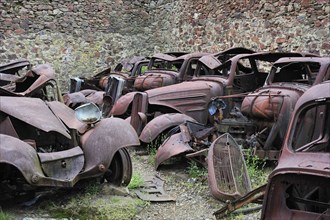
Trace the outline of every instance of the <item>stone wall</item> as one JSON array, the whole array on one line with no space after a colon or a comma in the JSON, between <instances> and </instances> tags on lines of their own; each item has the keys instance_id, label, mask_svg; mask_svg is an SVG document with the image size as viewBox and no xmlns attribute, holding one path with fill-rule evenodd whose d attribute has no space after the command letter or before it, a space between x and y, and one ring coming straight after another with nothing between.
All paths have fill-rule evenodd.
<instances>
[{"instance_id":1,"label":"stone wall","mask_svg":"<svg viewBox=\"0 0 330 220\"><path fill-rule=\"evenodd\" d=\"M157 52L174 51L202 51L215 52L234 46L241 46L251 48L258 51L262 50L273 51L305 51L317 53L321 55L330 55L330 45L329 22L330 6L327 0L298 0L284 1L262 0L258 1L252 0L141 0L86 0L82 1L62 0L0 0L0 64L19 57L29 58L34 64L47 62L52 63L63 84L69 76L90 75L108 66L113 66L122 58L134 55L145 55L149 56Z\"/></svg>"}]
</instances>

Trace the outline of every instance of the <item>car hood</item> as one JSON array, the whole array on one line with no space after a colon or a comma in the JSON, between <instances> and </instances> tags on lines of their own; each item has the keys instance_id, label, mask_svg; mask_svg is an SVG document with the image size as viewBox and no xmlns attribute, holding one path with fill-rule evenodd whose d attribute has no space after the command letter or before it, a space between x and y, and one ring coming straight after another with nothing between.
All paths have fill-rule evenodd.
<instances>
[{"instance_id":1,"label":"car hood","mask_svg":"<svg viewBox=\"0 0 330 220\"><path fill-rule=\"evenodd\" d=\"M45 102L40 99L35 98L19 97L6 97L0 96L0 111L18 119L39 129L46 132L54 131L59 133L68 138L71 139L71 137L68 132L68 131L64 125L53 113L46 104Z\"/></svg>"},{"instance_id":2,"label":"car hood","mask_svg":"<svg viewBox=\"0 0 330 220\"><path fill-rule=\"evenodd\" d=\"M150 90L147 90L149 104L156 105L160 105L169 107L189 116L201 123L205 123L207 118L207 114L203 114L204 111L207 111L207 107L212 97L222 95L223 90L222 85L216 82L204 81L190 81L173 85Z\"/></svg>"}]
</instances>

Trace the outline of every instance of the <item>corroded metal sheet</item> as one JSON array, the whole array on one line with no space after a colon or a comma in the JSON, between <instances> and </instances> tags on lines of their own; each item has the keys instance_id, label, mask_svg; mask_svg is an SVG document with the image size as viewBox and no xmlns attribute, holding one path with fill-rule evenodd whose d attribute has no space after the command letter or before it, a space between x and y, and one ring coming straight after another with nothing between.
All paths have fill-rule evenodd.
<instances>
[{"instance_id":1,"label":"corroded metal sheet","mask_svg":"<svg viewBox=\"0 0 330 220\"><path fill-rule=\"evenodd\" d=\"M146 91L148 95L149 100L149 104L153 105L157 105L169 107L189 116L193 118L200 123L206 123L208 115L207 114L207 107L212 96L214 96L217 94L221 94L220 87L214 82L195 81L191 82L185 82L175 85L168 86Z\"/></svg>"},{"instance_id":2,"label":"corroded metal sheet","mask_svg":"<svg viewBox=\"0 0 330 220\"><path fill-rule=\"evenodd\" d=\"M160 134L167 129L181 124L185 122L186 121L191 121L196 122L194 119L186 115L177 113L173 113L171 114L164 114L157 117L150 121L144 128L141 133L139 138L142 142L147 143L149 143L153 141Z\"/></svg>"},{"instance_id":3,"label":"corroded metal sheet","mask_svg":"<svg viewBox=\"0 0 330 220\"><path fill-rule=\"evenodd\" d=\"M266 190L261 219L323 219L330 219L330 184L330 147L329 143L330 131L329 127L330 119L330 81L326 81L307 90L297 102L288 130L283 146L278 165L270 175Z\"/></svg>"},{"instance_id":4,"label":"corroded metal sheet","mask_svg":"<svg viewBox=\"0 0 330 220\"><path fill-rule=\"evenodd\" d=\"M40 99L35 98L17 97L0 97L0 111L12 116L22 121L46 132L55 131L70 139L72 138L68 133L68 131L65 126L61 123L51 111L45 103Z\"/></svg>"},{"instance_id":5,"label":"corroded metal sheet","mask_svg":"<svg viewBox=\"0 0 330 220\"><path fill-rule=\"evenodd\" d=\"M149 176L144 179L144 183L143 188L135 190L134 191L140 199L141 199L145 201L158 202L162 202L175 201L175 198L167 194L166 193L164 189L164 181L160 178L157 176Z\"/></svg>"},{"instance_id":6,"label":"corroded metal sheet","mask_svg":"<svg viewBox=\"0 0 330 220\"><path fill-rule=\"evenodd\" d=\"M32 181L33 176L40 176L38 177L44 176L42 169L39 163L39 159L35 149L28 144L14 137L6 135L0 134L0 153L1 151L0 158L0 163L10 164L17 168L22 174L25 178L28 183L33 184L33 179Z\"/></svg>"},{"instance_id":7,"label":"corroded metal sheet","mask_svg":"<svg viewBox=\"0 0 330 220\"><path fill-rule=\"evenodd\" d=\"M19 70L25 67L26 67L30 66L30 62L28 60L24 59L17 59L19 60L14 60L8 63L7 63L0 65L0 73L10 74L14 74Z\"/></svg>"},{"instance_id":8,"label":"corroded metal sheet","mask_svg":"<svg viewBox=\"0 0 330 220\"><path fill-rule=\"evenodd\" d=\"M156 154L155 165L156 169L157 169L159 165L168 159L174 156L179 155L183 153L193 152L194 151L190 146L189 144L184 142L181 133L179 133L173 135L166 140L165 141L159 148Z\"/></svg>"},{"instance_id":9,"label":"corroded metal sheet","mask_svg":"<svg viewBox=\"0 0 330 220\"><path fill-rule=\"evenodd\" d=\"M82 133L87 129L88 125L79 121L75 116L75 114L74 110L73 110L62 103L55 101L51 102L47 102L47 104L56 116L59 117L66 126L72 129L75 129Z\"/></svg>"},{"instance_id":10,"label":"corroded metal sheet","mask_svg":"<svg viewBox=\"0 0 330 220\"><path fill-rule=\"evenodd\" d=\"M76 177L82 169L84 164L84 155L82 150L79 146L71 149L63 151L47 153L38 153L43 171L48 177L56 179L67 180L69 181Z\"/></svg>"},{"instance_id":11,"label":"corroded metal sheet","mask_svg":"<svg viewBox=\"0 0 330 220\"><path fill-rule=\"evenodd\" d=\"M209 150L208 157L208 177L211 193L215 198L223 201L236 199L242 196L251 190L251 185L241 150L233 138L228 134L223 134L216 139L212 144Z\"/></svg>"}]
</instances>

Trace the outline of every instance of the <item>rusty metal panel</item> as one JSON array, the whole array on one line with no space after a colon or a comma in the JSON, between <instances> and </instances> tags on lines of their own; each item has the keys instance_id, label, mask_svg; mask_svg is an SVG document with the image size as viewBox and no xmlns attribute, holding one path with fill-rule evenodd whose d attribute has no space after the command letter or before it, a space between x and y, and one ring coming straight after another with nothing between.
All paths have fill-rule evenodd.
<instances>
[{"instance_id":1,"label":"rusty metal panel","mask_svg":"<svg viewBox=\"0 0 330 220\"><path fill-rule=\"evenodd\" d=\"M143 91L169 85L177 83L176 82L178 73L162 70L163 71L153 70L149 70L145 75L141 75L136 78L134 82L134 88L139 91Z\"/></svg>"},{"instance_id":2,"label":"rusty metal panel","mask_svg":"<svg viewBox=\"0 0 330 220\"><path fill-rule=\"evenodd\" d=\"M19 138L19 137L9 117L7 116L6 118L1 121L0 122L0 134L3 134L18 138Z\"/></svg>"},{"instance_id":3,"label":"rusty metal panel","mask_svg":"<svg viewBox=\"0 0 330 220\"><path fill-rule=\"evenodd\" d=\"M14 137L6 135L0 134L0 138L1 142L0 147L0 163L5 163L10 164L17 168L22 174L28 183L33 184L33 177L40 177L44 176L42 169L39 163L39 159L35 149L26 143Z\"/></svg>"},{"instance_id":4,"label":"rusty metal panel","mask_svg":"<svg viewBox=\"0 0 330 220\"><path fill-rule=\"evenodd\" d=\"M187 125L181 124L179 126L182 137L183 142L186 143L187 143L192 140L192 138L187 127L185 126Z\"/></svg>"},{"instance_id":5,"label":"rusty metal panel","mask_svg":"<svg viewBox=\"0 0 330 220\"><path fill-rule=\"evenodd\" d=\"M10 74L14 74L21 69L25 67L29 67L31 65L29 61L25 59L17 59L19 60L14 60L8 63L7 63L0 65L0 73Z\"/></svg>"},{"instance_id":6,"label":"rusty metal panel","mask_svg":"<svg viewBox=\"0 0 330 220\"><path fill-rule=\"evenodd\" d=\"M145 178L145 182L144 183L143 188L135 190L134 191L140 199L145 200L143 201L162 202L175 201L175 198L167 194L166 193L164 189L164 181L160 178L157 176L151 177L153 176L149 176Z\"/></svg>"},{"instance_id":7,"label":"rusty metal panel","mask_svg":"<svg viewBox=\"0 0 330 220\"><path fill-rule=\"evenodd\" d=\"M70 181L71 180L78 175L78 173L82 170L84 163L84 153L80 147L76 147L71 149L63 151L47 153L38 153L43 171L48 177L57 179L66 180Z\"/></svg>"},{"instance_id":8,"label":"rusty metal panel","mask_svg":"<svg viewBox=\"0 0 330 220\"><path fill-rule=\"evenodd\" d=\"M33 83L26 91L22 92L22 94L26 96L30 96L30 94L36 91L43 85L52 80L55 81L55 72L53 68L48 64L42 64L35 66L31 71L35 74L39 76Z\"/></svg>"},{"instance_id":9,"label":"rusty metal panel","mask_svg":"<svg viewBox=\"0 0 330 220\"><path fill-rule=\"evenodd\" d=\"M168 159L174 156L184 153L192 152L194 151L190 146L189 144L184 142L181 133L178 133L173 135L164 141L164 142L158 149L156 155L155 164L155 168L157 169L159 165Z\"/></svg>"},{"instance_id":10,"label":"rusty metal panel","mask_svg":"<svg viewBox=\"0 0 330 220\"><path fill-rule=\"evenodd\" d=\"M312 87L303 94L296 104L295 108L284 143L278 164L274 171L270 175L263 204L262 219L330 219L330 184L330 147L329 142L330 132L329 128L330 118L330 80ZM306 135L306 129L310 132L316 132L316 139L310 139L309 135Z\"/></svg>"},{"instance_id":11,"label":"rusty metal panel","mask_svg":"<svg viewBox=\"0 0 330 220\"><path fill-rule=\"evenodd\" d=\"M178 113L173 113L171 114L164 114L157 117L150 121L144 128L141 133L139 138L142 142L147 143L149 143L153 141L160 134L167 129L181 124L185 122L186 121L191 121L196 122L194 119L186 115Z\"/></svg>"},{"instance_id":12,"label":"rusty metal panel","mask_svg":"<svg viewBox=\"0 0 330 220\"><path fill-rule=\"evenodd\" d=\"M223 201L236 199L242 196L251 190L251 185L250 181L245 164L245 162L241 150L233 138L228 134L223 134L214 141L209 149L208 160L208 170L209 184L212 196L218 199Z\"/></svg>"},{"instance_id":13,"label":"rusty metal panel","mask_svg":"<svg viewBox=\"0 0 330 220\"><path fill-rule=\"evenodd\" d=\"M139 112L145 113L146 107L147 105L145 93L144 96L140 93L136 93L133 100L132 104L132 108L131 117L130 123L137 133L137 134L141 134L140 133L143 128L144 123L143 122L143 121L141 117L140 119Z\"/></svg>"},{"instance_id":14,"label":"rusty metal panel","mask_svg":"<svg viewBox=\"0 0 330 220\"><path fill-rule=\"evenodd\" d=\"M211 82L197 81L193 82L185 82L175 85L168 86L146 91L148 95L149 100L149 104L154 105L166 106L176 110L193 118L200 123L206 124L208 115L207 112L207 107L211 98L211 97L222 94L221 87L218 83Z\"/></svg>"},{"instance_id":15,"label":"rusty metal panel","mask_svg":"<svg viewBox=\"0 0 330 220\"><path fill-rule=\"evenodd\" d=\"M51 111L45 103L40 99L35 98L17 97L0 97L0 111L12 116L22 121L46 132L55 131L70 139L72 138L68 133L68 131L65 126L61 123Z\"/></svg>"},{"instance_id":16,"label":"rusty metal panel","mask_svg":"<svg viewBox=\"0 0 330 220\"><path fill-rule=\"evenodd\" d=\"M329 200L330 196L330 177L328 176L309 175L296 173L288 173L274 176L271 180L267 188L267 192L270 192L264 203L264 211L261 219L268 219L272 220L285 219L295 219L299 220L316 219L330 219L330 204Z\"/></svg>"},{"instance_id":17,"label":"rusty metal panel","mask_svg":"<svg viewBox=\"0 0 330 220\"><path fill-rule=\"evenodd\" d=\"M87 130L88 125L79 121L76 117L75 114L74 110L73 110L62 103L55 101L51 102L47 102L47 104L49 107L57 117L59 117L65 125L69 128L78 130L81 134L82 133Z\"/></svg>"},{"instance_id":18,"label":"rusty metal panel","mask_svg":"<svg viewBox=\"0 0 330 220\"><path fill-rule=\"evenodd\" d=\"M138 146L140 145L138 137L133 127L122 119L112 117L101 120L95 127L92 132L93 133L87 134L88 138L81 137L86 141L83 141L82 147L85 154L85 165L84 170L81 174L81 178L99 173L99 167L101 166L107 169L114 155L120 148L132 146ZM123 131L125 131L125 135L123 135Z\"/></svg>"}]
</instances>

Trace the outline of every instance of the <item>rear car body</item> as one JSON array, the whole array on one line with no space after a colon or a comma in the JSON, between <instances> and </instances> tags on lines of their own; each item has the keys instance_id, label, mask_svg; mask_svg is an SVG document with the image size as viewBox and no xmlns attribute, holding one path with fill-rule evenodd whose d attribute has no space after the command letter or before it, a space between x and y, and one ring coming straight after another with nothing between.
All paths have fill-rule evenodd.
<instances>
[{"instance_id":1,"label":"rear car body","mask_svg":"<svg viewBox=\"0 0 330 220\"><path fill-rule=\"evenodd\" d=\"M305 92L297 102L285 139L281 155L276 168L270 175L263 204L262 219L330 219L330 213L330 132L330 81L325 82L314 86Z\"/></svg>"}]
</instances>

